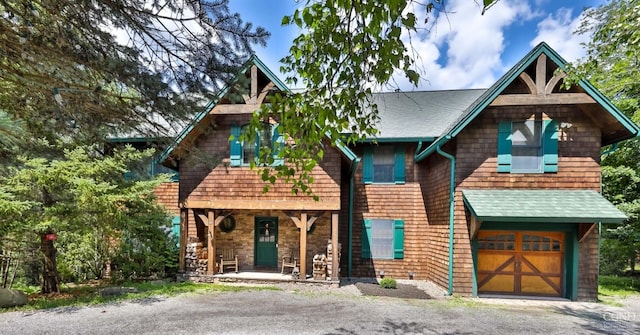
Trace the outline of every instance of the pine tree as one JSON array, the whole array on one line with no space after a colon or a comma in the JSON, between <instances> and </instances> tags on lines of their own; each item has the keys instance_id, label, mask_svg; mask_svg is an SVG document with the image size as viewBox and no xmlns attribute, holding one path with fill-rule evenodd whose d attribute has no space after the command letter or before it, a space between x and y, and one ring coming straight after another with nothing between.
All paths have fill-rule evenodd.
<instances>
[{"instance_id":1,"label":"pine tree","mask_svg":"<svg viewBox=\"0 0 640 335\"><path fill-rule=\"evenodd\" d=\"M236 69L252 53L251 44L264 44L268 34L265 30L243 22L239 15L230 13L227 1L187 0L75 0L0 0L0 109L25 122L27 130L34 134L51 138L62 136L68 141L92 143L109 135L120 134L163 135L168 125L184 124L185 117L190 116L236 73Z\"/></svg>"}]
</instances>

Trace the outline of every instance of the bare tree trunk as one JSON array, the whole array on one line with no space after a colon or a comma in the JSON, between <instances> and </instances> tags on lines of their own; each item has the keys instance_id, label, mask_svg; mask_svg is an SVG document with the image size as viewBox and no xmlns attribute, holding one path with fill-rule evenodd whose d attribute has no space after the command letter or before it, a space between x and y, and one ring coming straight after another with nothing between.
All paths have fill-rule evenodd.
<instances>
[{"instance_id":1,"label":"bare tree trunk","mask_svg":"<svg viewBox=\"0 0 640 335\"><path fill-rule=\"evenodd\" d=\"M40 249L43 256L43 267L42 280L41 293L50 293L54 292L59 293L59 285L60 277L57 270L56 259L57 251L53 243L55 241L46 239L47 232L40 235L41 241Z\"/></svg>"}]
</instances>

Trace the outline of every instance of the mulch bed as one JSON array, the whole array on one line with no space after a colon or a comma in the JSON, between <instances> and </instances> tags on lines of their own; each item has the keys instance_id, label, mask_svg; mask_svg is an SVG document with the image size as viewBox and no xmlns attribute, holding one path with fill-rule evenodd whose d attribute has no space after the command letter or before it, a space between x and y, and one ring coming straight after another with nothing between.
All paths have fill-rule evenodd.
<instances>
[{"instance_id":1,"label":"mulch bed","mask_svg":"<svg viewBox=\"0 0 640 335\"><path fill-rule=\"evenodd\" d=\"M361 293L366 296L385 296L398 298L419 299L433 299L426 292L420 289L413 285L403 284L397 284L397 289L386 288L382 288L376 283L370 283L360 282L355 284Z\"/></svg>"}]
</instances>

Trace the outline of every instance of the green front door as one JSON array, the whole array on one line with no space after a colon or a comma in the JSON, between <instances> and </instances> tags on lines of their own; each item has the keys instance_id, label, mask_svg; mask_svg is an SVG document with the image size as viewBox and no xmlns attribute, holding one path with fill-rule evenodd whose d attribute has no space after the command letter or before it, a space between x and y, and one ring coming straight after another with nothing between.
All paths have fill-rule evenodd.
<instances>
[{"instance_id":1,"label":"green front door","mask_svg":"<svg viewBox=\"0 0 640 335\"><path fill-rule=\"evenodd\" d=\"M277 235L278 217L255 217L255 267L277 267Z\"/></svg>"}]
</instances>

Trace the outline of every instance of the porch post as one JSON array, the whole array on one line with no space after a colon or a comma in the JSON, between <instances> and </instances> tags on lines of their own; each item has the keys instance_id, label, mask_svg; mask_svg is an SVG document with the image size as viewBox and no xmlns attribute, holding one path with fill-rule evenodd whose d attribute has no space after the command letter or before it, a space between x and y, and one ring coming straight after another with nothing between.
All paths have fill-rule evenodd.
<instances>
[{"instance_id":1,"label":"porch post","mask_svg":"<svg viewBox=\"0 0 640 335\"><path fill-rule=\"evenodd\" d=\"M179 268L180 272L185 272L185 266L186 246L188 239L188 209L183 208L180 212L180 226L179 249Z\"/></svg>"},{"instance_id":2,"label":"porch post","mask_svg":"<svg viewBox=\"0 0 640 335\"><path fill-rule=\"evenodd\" d=\"M307 216L306 212L301 214L300 237L300 278L306 281L306 267L307 235Z\"/></svg>"},{"instance_id":3,"label":"porch post","mask_svg":"<svg viewBox=\"0 0 640 335\"><path fill-rule=\"evenodd\" d=\"M211 208L208 212L208 243L207 247L208 252L207 269L207 275L214 275L215 263L215 212Z\"/></svg>"},{"instance_id":4,"label":"porch post","mask_svg":"<svg viewBox=\"0 0 640 335\"><path fill-rule=\"evenodd\" d=\"M331 280L338 280L339 276L338 277L339 260L338 237L338 220L339 214L334 212L331 216L331 232L332 254L332 270L331 268L332 273Z\"/></svg>"}]
</instances>

